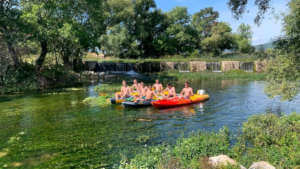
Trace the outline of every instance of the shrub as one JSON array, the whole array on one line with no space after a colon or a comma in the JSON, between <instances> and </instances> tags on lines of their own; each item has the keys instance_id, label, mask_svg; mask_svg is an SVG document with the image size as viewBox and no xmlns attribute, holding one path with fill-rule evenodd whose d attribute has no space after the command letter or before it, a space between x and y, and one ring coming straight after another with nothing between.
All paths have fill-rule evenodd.
<instances>
[{"instance_id":1,"label":"shrub","mask_svg":"<svg viewBox=\"0 0 300 169\"><path fill-rule=\"evenodd\" d=\"M286 169L295 168L299 163L299 157L300 149L299 151L300 114L295 113L290 115L281 117L272 114L258 115L251 117L248 121L243 124L242 133L237 139L235 144L230 146L229 133L227 128L223 129L216 133L209 133L201 132L194 134L187 138L182 138L173 146L156 146L148 148L142 153L137 155L129 161L125 160L121 161L120 169L141 169L145 168L149 169L156 168L162 169L175 168L191 168L212 169L208 162L208 157L224 154L230 155L232 157L241 164L248 166L257 161L268 161L277 168L282 168ZM230 169L239 168L239 166L222 166L221 169Z\"/></svg>"}]
</instances>

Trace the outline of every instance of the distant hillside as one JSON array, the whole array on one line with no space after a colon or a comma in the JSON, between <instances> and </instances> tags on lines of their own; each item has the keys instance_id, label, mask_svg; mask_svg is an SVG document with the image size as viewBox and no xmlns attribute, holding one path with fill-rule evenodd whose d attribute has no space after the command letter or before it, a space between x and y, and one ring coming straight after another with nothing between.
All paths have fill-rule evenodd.
<instances>
[{"instance_id":1,"label":"distant hillside","mask_svg":"<svg viewBox=\"0 0 300 169\"><path fill-rule=\"evenodd\" d=\"M268 43L257 45L254 46L256 51L263 50L261 49L265 50L270 48L274 48L274 46L273 42L270 42Z\"/></svg>"}]
</instances>

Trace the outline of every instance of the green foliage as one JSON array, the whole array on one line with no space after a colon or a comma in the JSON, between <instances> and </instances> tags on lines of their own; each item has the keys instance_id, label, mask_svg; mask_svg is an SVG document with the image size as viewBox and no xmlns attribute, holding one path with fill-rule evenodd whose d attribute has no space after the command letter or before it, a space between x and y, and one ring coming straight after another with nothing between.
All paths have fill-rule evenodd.
<instances>
[{"instance_id":1,"label":"green foliage","mask_svg":"<svg viewBox=\"0 0 300 169\"><path fill-rule=\"evenodd\" d=\"M233 37L231 33L231 29L228 24L227 24L223 22L220 22L218 23L212 27L212 35L202 40L201 43L202 49L204 52L214 54L212 55L217 56L221 54L223 50L233 48Z\"/></svg>"},{"instance_id":2,"label":"green foliage","mask_svg":"<svg viewBox=\"0 0 300 169\"><path fill-rule=\"evenodd\" d=\"M238 29L237 33L233 35L236 47L235 47L238 52L243 53L253 53L254 49L254 48L251 44L252 34L250 25L242 24L238 27Z\"/></svg>"},{"instance_id":3,"label":"green foliage","mask_svg":"<svg viewBox=\"0 0 300 169\"><path fill-rule=\"evenodd\" d=\"M298 93L300 85L298 81L299 81L300 77L300 72L298 68L299 64L293 60L293 56L282 55L278 55L275 59L270 60L267 71L268 71L268 77L267 77L269 84L266 89L266 93L273 97L276 96L282 96L282 100L291 99Z\"/></svg>"},{"instance_id":4,"label":"green foliage","mask_svg":"<svg viewBox=\"0 0 300 169\"><path fill-rule=\"evenodd\" d=\"M223 129L216 133L197 133L185 138L179 139L175 146L156 146L145 149L143 153L137 154L133 159L129 160L124 158L121 162L120 167L122 169L153 168L207 168L211 168L207 162L207 157L223 154L226 154L233 157L238 163L248 166L254 162L263 160L268 161L277 168L295 168L299 163L299 148L300 118L299 114L293 114L281 117L271 114L253 116L243 125L242 134L238 137L238 141L232 146L230 146L228 129ZM239 168L239 166L223 166L222 168Z\"/></svg>"},{"instance_id":5,"label":"green foliage","mask_svg":"<svg viewBox=\"0 0 300 169\"><path fill-rule=\"evenodd\" d=\"M180 139L174 147L168 146L159 146L151 147L147 149L142 153L137 155L128 163L126 159L122 159L120 167L122 169L153 168L160 168L163 166L174 166L174 163L177 163L176 166L182 168L190 168L195 165L194 162L199 161L200 157L205 157L213 155L223 154L228 152L229 148L229 136L228 129L224 128L218 133L196 133L187 138Z\"/></svg>"},{"instance_id":6,"label":"green foliage","mask_svg":"<svg viewBox=\"0 0 300 169\"><path fill-rule=\"evenodd\" d=\"M300 45L299 47L300 41L300 11L299 0L293 0L289 3L290 13L285 17L284 22L284 28L287 36L277 42L277 46L276 48L280 50L278 56L270 62L268 69L268 81L270 82L266 89L267 93L271 96L275 96L277 95L282 96L282 99L287 99L291 100L295 97L299 90L300 70L300 57L299 53Z\"/></svg>"},{"instance_id":7,"label":"green foliage","mask_svg":"<svg viewBox=\"0 0 300 169\"><path fill-rule=\"evenodd\" d=\"M233 149L235 154L238 161L246 165L251 165L251 162L256 161L268 161L272 164L276 166L276 168L292 168L296 167L299 163L299 146L300 118L299 114L294 113L288 116L279 117L275 115L271 114L261 115L257 115L250 118L243 126L242 135L238 138L238 142Z\"/></svg>"},{"instance_id":8,"label":"green foliage","mask_svg":"<svg viewBox=\"0 0 300 169\"><path fill-rule=\"evenodd\" d=\"M93 89L98 93L101 94L105 93L103 94L107 93L111 93L115 92L120 91L121 87L121 85L117 84L102 84L97 86Z\"/></svg>"}]
</instances>

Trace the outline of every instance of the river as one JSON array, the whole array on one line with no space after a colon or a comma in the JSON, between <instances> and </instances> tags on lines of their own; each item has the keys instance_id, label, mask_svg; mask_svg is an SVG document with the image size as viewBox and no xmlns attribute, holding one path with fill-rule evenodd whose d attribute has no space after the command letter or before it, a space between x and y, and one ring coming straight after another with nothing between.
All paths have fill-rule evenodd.
<instances>
[{"instance_id":1,"label":"river","mask_svg":"<svg viewBox=\"0 0 300 169\"><path fill-rule=\"evenodd\" d=\"M117 167L121 157L131 157L148 146L166 143L173 144L178 137L187 136L192 132L203 131L217 131L226 125L233 136L239 133L242 125L250 116L263 113L274 113L278 114L296 112L300 112L300 94L291 102L281 102L279 98L270 99L264 92L265 82L259 81L231 80L200 80L192 83L194 88L204 88L211 96L210 100L206 102L178 108L160 110L153 108L127 109L119 105L111 105L107 107L92 107L81 102L85 97L97 95L92 86L58 92L40 94L36 93L29 93L21 95L5 96L0 97L0 168L5 167L19 166L23 168L102 168L100 167L111 168ZM177 84L177 89L181 88L183 84Z\"/></svg>"}]
</instances>

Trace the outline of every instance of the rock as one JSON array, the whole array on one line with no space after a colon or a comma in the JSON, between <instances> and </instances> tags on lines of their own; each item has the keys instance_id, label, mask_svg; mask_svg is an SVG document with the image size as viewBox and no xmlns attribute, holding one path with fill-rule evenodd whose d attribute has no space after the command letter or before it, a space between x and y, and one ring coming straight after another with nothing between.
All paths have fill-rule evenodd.
<instances>
[{"instance_id":1,"label":"rock","mask_svg":"<svg viewBox=\"0 0 300 169\"><path fill-rule=\"evenodd\" d=\"M161 61L160 66L161 71L165 71L174 70L175 68L175 63L173 62L162 62Z\"/></svg>"},{"instance_id":2,"label":"rock","mask_svg":"<svg viewBox=\"0 0 300 169\"><path fill-rule=\"evenodd\" d=\"M265 72L267 68L267 61L265 60L261 60L263 61L259 60L254 62L255 66L255 71L260 73L261 72Z\"/></svg>"},{"instance_id":3,"label":"rock","mask_svg":"<svg viewBox=\"0 0 300 169\"><path fill-rule=\"evenodd\" d=\"M218 155L220 156L211 157L207 160L209 160L209 165L210 165L215 168L222 166L231 165L238 165L238 163L237 162L226 155ZM247 169L244 166L240 165L240 168L243 169Z\"/></svg>"},{"instance_id":4,"label":"rock","mask_svg":"<svg viewBox=\"0 0 300 169\"><path fill-rule=\"evenodd\" d=\"M192 72L196 72L205 71L207 69L206 64L206 62L200 61L194 61L190 62L190 71Z\"/></svg>"},{"instance_id":5,"label":"rock","mask_svg":"<svg viewBox=\"0 0 300 169\"><path fill-rule=\"evenodd\" d=\"M240 62L238 61L222 61L221 64L221 68L223 72L229 71L232 70L239 70L240 68Z\"/></svg>"},{"instance_id":6,"label":"rock","mask_svg":"<svg viewBox=\"0 0 300 169\"><path fill-rule=\"evenodd\" d=\"M251 165L249 169L276 169L276 168L267 162L263 161L259 161L261 162L256 162Z\"/></svg>"}]
</instances>

